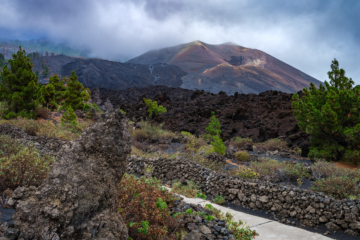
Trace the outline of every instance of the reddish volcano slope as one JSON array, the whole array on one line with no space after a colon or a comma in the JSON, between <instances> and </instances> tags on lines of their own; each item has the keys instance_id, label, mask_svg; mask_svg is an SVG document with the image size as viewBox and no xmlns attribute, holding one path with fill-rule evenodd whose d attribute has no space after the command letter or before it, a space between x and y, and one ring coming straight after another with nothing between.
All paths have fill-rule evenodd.
<instances>
[{"instance_id":1,"label":"reddish volcano slope","mask_svg":"<svg viewBox=\"0 0 360 240\"><path fill-rule=\"evenodd\" d=\"M232 43L226 43L218 45L207 44L199 41L195 41L190 43L148 52L128 61L129 63L148 64L165 63L178 66L189 75L183 78L183 88L196 89L203 89L212 92L225 91L229 93L239 92L240 93L257 93L269 90L278 90L286 92L293 92L309 86L311 81L318 86L321 82L312 77L289 65L259 50L246 48Z\"/></svg>"}]
</instances>

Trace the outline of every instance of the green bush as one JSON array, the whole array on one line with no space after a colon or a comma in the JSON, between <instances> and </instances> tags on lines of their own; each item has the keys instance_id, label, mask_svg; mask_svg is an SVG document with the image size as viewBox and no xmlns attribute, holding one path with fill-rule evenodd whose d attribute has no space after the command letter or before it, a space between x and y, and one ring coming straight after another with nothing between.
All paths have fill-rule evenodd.
<instances>
[{"instance_id":1,"label":"green bush","mask_svg":"<svg viewBox=\"0 0 360 240\"><path fill-rule=\"evenodd\" d=\"M310 176L308 169L302 164L301 163L287 162L283 162L282 161L281 166L283 169L285 174L293 180L295 180L305 178L309 178Z\"/></svg>"},{"instance_id":2,"label":"green bush","mask_svg":"<svg viewBox=\"0 0 360 240\"><path fill-rule=\"evenodd\" d=\"M269 175L273 175L274 173L277 169L282 169L281 164L279 161L267 158L263 158L258 162L250 162L250 166L248 166L256 172L263 176Z\"/></svg>"},{"instance_id":3,"label":"green bush","mask_svg":"<svg viewBox=\"0 0 360 240\"><path fill-rule=\"evenodd\" d=\"M246 151L239 151L234 154L234 155L237 160L242 162L246 162L249 161L250 157L249 153Z\"/></svg>"},{"instance_id":4,"label":"green bush","mask_svg":"<svg viewBox=\"0 0 360 240\"><path fill-rule=\"evenodd\" d=\"M13 190L20 186L26 187L33 186L39 186L44 179L46 178L51 165L54 161L54 158L47 155L41 155L39 151L32 145L26 146L22 145L19 141L3 134L0 138L0 183L3 190L9 188Z\"/></svg>"},{"instance_id":5,"label":"green bush","mask_svg":"<svg viewBox=\"0 0 360 240\"><path fill-rule=\"evenodd\" d=\"M208 126L207 125L206 130L207 134L213 136L211 137L218 136L219 136L221 132L221 126L219 121L216 117L214 112L212 112L212 117L211 115L210 120Z\"/></svg>"},{"instance_id":6,"label":"green bush","mask_svg":"<svg viewBox=\"0 0 360 240\"><path fill-rule=\"evenodd\" d=\"M220 195L216 195L213 201L214 201L214 203L221 205L225 203L225 201L224 197Z\"/></svg>"},{"instance_id":7,"label":"green bush","mask_svg":"<svg viewBox=\"0 0 360 240\"><path fill-rule=\"evenodd\" d=\"M150 118L152 117L152 113L158 114L165 113L167 111L166 107L164 107L160 105L158 105L156 101L152 101L151 99L147 99L145 98L143 99L145 103L148 107L149 116Z\"/></svg>"},{"instance_id":8,"label":"green bush","mask_svg":"<svg viewBox=\"0 0 360 240\"><path fill-rule=\"evenodd\" d=\"M76 71L72 71L68 82L66 83L67 85L66 92L65 90L64 96L65 102L64 100L63 107L66 109L70 107L74 110L83 110L84 108L85 102L89 100L90 98L90 94L89 90L84 88L84 87L78 80L78 78L75 72Z\"/></svg>"},{"instance_id":9,"label":"green bush","mask_svg":"<svg viewBox=\"0 0 360 240\"><path fill-rule=\"evenodd\" d=\"M293 96L292 106L294 110L294 115L298 121L298 124L301 130L311 135L311 145L309 155L310 158L322 158L340 160L346 160L353 163L360 163L360 154L357 153L360 142L360 88L354 85L354 81L346 77L344 69L339 69L339 63L335 58L331 65L331 70L328 74L330 82L325 81L324 85L320 85L318 89L312 82L308 89L304 87L302 99L296 92Z\"/></svg>"}]
</instances>

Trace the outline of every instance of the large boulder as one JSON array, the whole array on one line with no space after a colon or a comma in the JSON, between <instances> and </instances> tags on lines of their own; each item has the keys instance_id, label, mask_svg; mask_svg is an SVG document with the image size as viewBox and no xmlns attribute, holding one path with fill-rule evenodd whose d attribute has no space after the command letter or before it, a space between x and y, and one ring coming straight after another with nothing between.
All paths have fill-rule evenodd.
<instances>
[{"instance_id":1,"label":"large boulder","mask_svg":"<svg viewBox=\"0 0 360 240\"><path fill-rule=\"evenodd\" d=\"M127 129L127 120L117 109L114 113L105 115L95 124L84 130L79 139L66 143L59 152L46 180L38 188L32 187L28 188L20 187L15 190L13 197L9 200L8 204L14 206L16 210L13 217L14 221L14 231L18 230L18 239L53 239L128 239L128 231L121 217L114 208L115 196L115 190L126 169L127 163L126 157L130 152L130 135Z\"/></svg>"}]
</instances>

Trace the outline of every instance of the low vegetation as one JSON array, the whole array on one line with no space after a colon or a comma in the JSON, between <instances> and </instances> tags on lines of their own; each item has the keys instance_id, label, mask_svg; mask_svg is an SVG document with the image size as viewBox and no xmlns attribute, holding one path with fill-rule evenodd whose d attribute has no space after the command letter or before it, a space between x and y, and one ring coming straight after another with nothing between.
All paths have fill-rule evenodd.
<instances>
[{"instance_id":1,"label":"low vegetation","mask_svg":"<svg viewBox=\"0 0 360 240\"><path fill-rule=\"evenodd\" d=\"M37 186L47 177L50 166L54 161L53 157L46 155L41 155L38 149L30 144L26 146L22 144L17 140L5 135L0 135L0 190L4 190L9 188L13 190L20 186L24 187Z\"/></svg>"},{"instance_id":2,"label":"low vegetation","mask_svg":"<svg viewBox=\"0 0 360 240\"><path fill-rule=\"evenodd\" d=\"M246 151L239 151L234 154L234 155L237 160L241 162L246 162L250 160L250 156L248 152Z\"/></svg>"},{"instance_id":3,"label":"low vegetation","mask_svg":"<svg viewBox=\"0 0 360 240\"><path fill-rule=\"evenodd\" d=\"M135 240L174 239L179 239L178 237L181 233L177 219L171 216L168 208L172 205L176 198L164 188L162 188L160 181L155 178L140 178L138 179L131 175L125 174L123 177L119 187L115 208L121 215L128 228L130 238Z\"/></svg>"},{"instance_id":4,"label":"low vegetation","mask_svg":"<svg viewBox=\"0 0 360 240\"><path fill-rule=\"evenodd\" d=\"M75 126L71 124L54 124L49 121L43 121L31 119L19 118L7 120L4 119L0 120L0 124L8 124L13 125L22 129L28 134L32 136L45 136L51 138L57 138L63 140L69 140L67 141L73 140L79 137L84 129L93 124L94 124L94 121L90 120L83 121Z\"/></svg>"},{"instance_id":5,"label":"low vegetation","mask_svg":"<svg viewBox=\"0 0 360 240\"><path fill-rule=\"evenodd\" d=\"M284 150L288 150L288 147L286 142L280 139L270 139L266 141L261 143L257 143L255 144L256 148L256 150L261 152L268 151L272 151L279 150L277 151Z\"/></svg>"},{"instance_id":6,"label":"low vegetation","mask_svg":"<svg viewBox=\"0 0 360 240\"><path fill-rule=\"evenodd\" d=\"M180 194L191 198L198 197L202 198L202 195L206 196L201 192L201 191L199 186L197 185L192 181L187 181L187 183L188 184L184 185L180 182L181 181L175 180L172 185L172 192Z\"/></svg>"},{"instance_id":7,"label":"low vegetation","mask_svg":"<svg viewBox=\"0 0 360 240\"><path fill-rule=\"evenodd\" d=\"M231 139L230 143L228 144L230 145L238 148L241 149L245 148L248 145L253 146L254 144L252 139L248 138L234 137L236 138Z\"/></svg>"}]
</instances>

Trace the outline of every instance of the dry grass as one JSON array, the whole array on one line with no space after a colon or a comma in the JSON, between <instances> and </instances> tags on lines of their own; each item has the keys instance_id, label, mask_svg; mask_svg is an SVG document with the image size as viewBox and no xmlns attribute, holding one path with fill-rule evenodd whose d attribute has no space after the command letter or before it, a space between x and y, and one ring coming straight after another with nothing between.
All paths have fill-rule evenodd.
<instances>
[{"instance_id":1,"label":"dry grass","mask_svg":"<svg viewBox=\"0 0 360 240\"><path fill-rule=\"evenodd\" d=\"M242 149L243 147L244 149L247 144L254 145L253 140L249 138L246 138L236 137L232 139L231 140L229 144L231 146L232 146Z\"/></svg>"},{"instance_id":2,"label":"dry grass","mask_svg":"<svg viewBox=\"0 0 360 240\"><path fill-rule=\"evenodd\" d=\"M68 124L63 125L59 124L56 125L49 121L34 120L32 119L16 118L18 119L4 120L0 120L0 124L9 124L21 128L28 134L34 136L45 136L51 138L57 138L63 140L69 140L67 141L73 140L79 137L84 129L91 125L95 123L94 121L90 120L83 121L76 126Z\"/></svg>"},{"instance_id":3,"label":"dry grass","mask_svg":"<svg viewBox=\"0 0 360 240\"><path fill-rule=\"evenodd\" d=\"M261 143L256 143L255 145L257 150L262 152L263 151L267 151L284 150L288 150L288 147L286 142L282 140L278 139L270 139L266 141Z\"/></svg>"}]
</instances>

